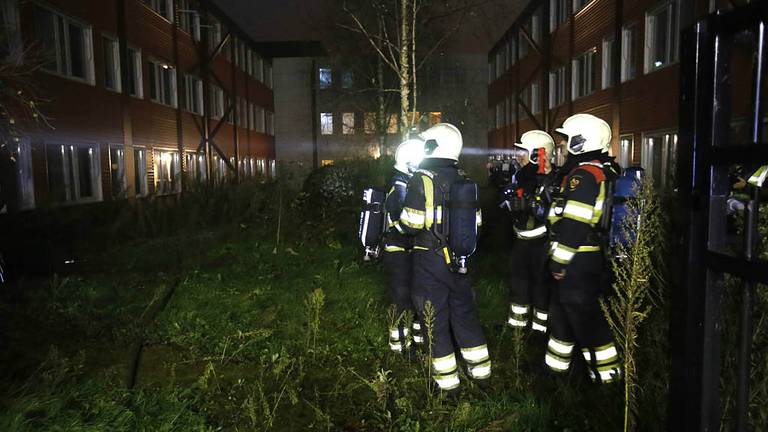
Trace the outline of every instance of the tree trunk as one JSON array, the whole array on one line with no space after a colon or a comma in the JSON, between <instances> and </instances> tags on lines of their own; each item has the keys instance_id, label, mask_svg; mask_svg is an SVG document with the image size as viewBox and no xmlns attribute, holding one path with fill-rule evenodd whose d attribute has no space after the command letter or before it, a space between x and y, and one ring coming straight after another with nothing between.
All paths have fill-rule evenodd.
<instances>
[{"instance_id":1,"label":"tree trunk","mask_svg":"<svg viewBox=\"0 0 768 432\"><path fill-rule=\"evenodd\" d=\"M410 124L408 117L410 106L409 100L411 80L410 69L410 32L411 24L409 20L409 12L410 0L401 0L401 23L400 62L399 66L401 113L400 111L401 136L403 141L407 139L409 134Z\"/></svg>"}]
</instances>

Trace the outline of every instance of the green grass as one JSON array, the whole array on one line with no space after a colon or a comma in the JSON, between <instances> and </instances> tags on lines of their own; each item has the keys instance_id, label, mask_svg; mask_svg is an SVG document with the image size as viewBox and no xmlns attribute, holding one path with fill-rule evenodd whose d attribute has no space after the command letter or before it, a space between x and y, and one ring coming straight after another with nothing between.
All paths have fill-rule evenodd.
<instances>
[{"instance_id":1,"label":"green grass","mask_svg":"<svg viewBox=\"0 0 768 432\"><path fill-rule=\"evenodd\" d=\"M2 332L10 343L0 356L5 368L0 395L0 431L134 431L258 430L545 431L616 431L621 423L620 393L612 388L596 389L587 383L582 369L560 378L542 372L544 339L525 336L523 349L516 348L514 335L503 326L507 305L504 269L508 262L502 246L491 244L474 261L479 312L487 335L495 368L492 388L484 392L470 385L457 401L446 402L429 395L427 367L420 355L407 359L387 351L387 297L379 264L361 263L355 239L356 217L354 210L327 211L327 220L308 224L299 207L284 216L281 247L275 252L274 213L262 212L248 220L93 251L76 274L28 282L14 303L0 302L0 314L6 322ZM132 360L129 348L138 340L144 340L135 389L126 389L126 378ZM150 313L176 278L179 282L166 307L153 320ZM657 396L643 412L664 413L664 399ZM650 424L663 425L663 417Z\"/></svg>"}]
</instances>

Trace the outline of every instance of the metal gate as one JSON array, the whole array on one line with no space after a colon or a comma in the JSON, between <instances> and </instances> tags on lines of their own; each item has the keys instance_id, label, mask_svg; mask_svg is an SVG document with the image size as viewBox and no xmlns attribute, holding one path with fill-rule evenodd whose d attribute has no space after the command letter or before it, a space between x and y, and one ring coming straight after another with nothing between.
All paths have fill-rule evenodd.
<instances>
[{"instance_id":1,"label":"metal gate","mask_svg":"<svg viewBox=\"0 0 768 432\"><path fill-rule=\"evenodd\" d=\"M738 431L747 431L747 417L755 289L757 284L768 284L768 264L755 256L760 195L758 188L747 187L749 196L743 213L743 224L740 230L729 230L726 210L731 188L729 173L734 166L753 167L768 163L768 144L765 133L767 64L767 48L768 2L761 1L727 13L709 16L683 35L681 57L680 149L678 171L680 201L682 208L680 224L685 258L680 288L673 295L671 404L670 409L670 431L719 431L722 417L721 398L721 377L723 314L724 295L740 299L738 355L734 419ZM734 74L736 60L746 65L747 74ZM734 124L739 124L745 132L741 137L734 136ZM734 106L736 102L750 105L738 111Z\"/></svg>"}]
</instances>

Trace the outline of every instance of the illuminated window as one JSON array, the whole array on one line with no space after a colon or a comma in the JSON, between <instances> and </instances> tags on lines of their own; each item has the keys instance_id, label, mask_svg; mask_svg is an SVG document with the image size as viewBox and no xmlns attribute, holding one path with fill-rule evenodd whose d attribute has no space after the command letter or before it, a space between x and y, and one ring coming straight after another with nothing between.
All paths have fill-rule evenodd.
<instances>
[{"instance_id":1,"label":"illuminated window","mask_svg":"<svg viewBox=\"0 0 768 432\"><path fill-rule=\"evenodd\" d=\"M185 85L185 91L184 108L188 111L199 115L203 115L203 84L201 79L190 75L185 75L184 79Z\"/></svg>"},{"instance_id":2,"label":"illuminated window","mask_svg":"<svg viewBox=\"0 0 768 432\"><path fill-rule=\"evenodd\" d=\"M646 134L644 137L641 158L641 166L645 169L647 177L653 179L655 185L663 189L668 188L674 184L674 180L676 176L676 165L677 143L678 137L676 133L669 132L667 133L660 133Z\"/></svg>"},{"instance_id":3,"label":"illuminated window","mask_svg":"<svg viewBox=\"0 0 768 432\"><path fill-rule=\"evenodd\" d=\"M99 147L94 145L58 145L48 144L46 148L46 154L48 181L50 196L55 202L87 202L100 201L102 196L101 191L101 176Z\"/></svg>"},{"instance_id":4,"label":"illuminated window","mask_svg":"<svg viewBox=\"0 0 768 432\"><path fill-rule=\"evenodd\" d=\"M615 38L608 38L603 40L602 45L602 65L601 69L602 81L602 89L606 89L614 85L614 61L613 61L615 49Z\"/></svg>"},{"instance_id":5,"label":"illuminated window","mask_svg":"<svg viewBox=\"0 0 768 432\"><path fill-rule=\"evenodd\" d=\"M633 161L634 145L634 139L633 135L622 135L620 139L619 152L618 157L618 161L619 165L623 168L627 168L631 166Z\"/></svg>"},{"instance_id":6,"label":"illuminated window","mask_svg":"<svg viewBox=\"0 0 768 432\"><path fill-rule=\"evenodd\" d=\"M113 198L120 199L125 198L127 192L125 162L125 149L121 146L111 145L109 146L110 156L111 191L111 193Z\"/></svg>"},{"instance_id":7,"label":"illuminated window","mask_svg":"<svg viewBox=\"0 0 768 432\"><path fill-rule=\"evenodd\" d=\"M498 79L503 75L506 70L506 50L502 49L496 53L496 59L495 63L496 65L496 69L495 78Z\"/></svg>"},{"instance_id":8,"label":"illuminated window","mask_svg":"<svg viewBox=\"0 0 768 432\"><path fill-rule=\"evenodd\" d=\"M147 173L147 154L145 149L138 148L134 148L134 169L135 177L134 179L135 195L139 197L145 196L148 194Z\"/></svg>"},{"instance_id":9,"label":"illuminated window","mask_svg":"<svg viewBox=\"0 0 768 432\"><path fill-rule=\"evenodd\" d=\"M321 135L333 135L333 113L321 113L320 117Z\"/></svg>"},{"instance_id":10,"label":"illuminated window","mask_svg":"<svg viewBox=\"0 0 768 432\"><path fill-rule=\"evenodd\" d=\"M270 178L275 179L277 178L277 169L276 160L272 159L269 162L269 174Z\"/></svg>"},{"instance_id":11,"label":"illuminated window","mask_svg":"<svg viewBox=\"0 0 768 432\"><path fill-rule=\"evenodd\" d=\"M181 184L180 180L181 174L181 167L178 152L161 150L155 152L155 189L157 194L162 195L180 192L181 188Z\"/></svg>"},{"instance_id":12,"label":"illuminated window","mask_svg":"<svg viewBox=\"0 0 768 432\"><path fill-rule=\"evenodd\" d=\"M529 109L533 112L531 113L537 114L541 112L541 85L540 81L536 81L530 84L530 92Z\"/></svg>"},{"instance_id":13,"label":"illuminated window","mask_svg":"<svg viewBox=\"0 0 768 432\"><path fill-rule=\"evenodd\" d=\"M332 69L328 68L319 68L319 83L321 89L327 89L331 88L333 84L333 80Z\"/></svg>"},{"instance_id":14,"label":"illuminated window","mask_svg":"<svg viewBox=\"0 0 768 432\"><path fill-rule=\"evenodd\" d=\"M679 33L679 22L677 1L668 1L659 7L647 13L646 17L645 46L645 72L648 73L677 61L677 57Z\"/></svg>"},{"instance_id":15,"label":"illuminated window","mask_svg":"<svg viewBox=\"0 0 768 432\"><path fill-rule=\"evenodd\" d=\"M267 161L264 159L257 159L256 164L257 171L258 176L263 177L267 176Z\"/></svg>"},{"instance_id":16,"label":"illuminated window","mask_svg":"<svg viewBox=\"0 0 768 432\"><path fill-rule=\"evenodd\" d=\"M365 112L364 115L364 130L365 134L371 135L375 134L377 129L376 124L376 114L372 112Z\"/></svg>"},{"instance_id":17,"label":"illuminated window","mask_svg":"<svg viewBox=\"0 0 768 432\"><path fill-rule=\"evenodd\" d=\"M579 56L573 60L572 75L572 98L576 99L593 93L595 89L595 49L593 49Z\"/></svg>"},{"instance_id":18,"label":"illuminated window","mask_svg":"<svg viewBox=\"0 0 768 432\"><path fill-rule=\"evenodd\" d=\"M440 112L430 112L429 115L429 125L430 127L435 125L436 124L441 123L442 119L442 113Z\"/></svg>"},{"instance_id":19,"label":"illuminated window","mask_svg":"<svg viewBox=\"0 0 768 432\"><path fill-rule=\"evenodd\" d=\"M321 160L321 166L328 166L333 165L334 161L335 160L323 159L325 160Z\"/></svg>"},{"instance_id":20,"label":"illuminated window","mask_svg":"<svg viewBox=\"0 0 768 432\"><path fill-rule=\"evenodd\" d=\"M121 91L121 78L120 63L119 44L117 40L109 36L104 35L102 38L104 61L105 85L107 89L119 92Z\"/></svg>"},{"instance_id":21,"label":"illuminated window","mask_svg":"<svg viewBox=\"0 0 768 432\"><path fill-rule=\"evenodd\" d=\"M621 65L621 82L625 82L632 79L636 76L635 50L636 39L635 34L636 34L634 26L622 28L622 51L621 56L622 60Z\"/></svg>"},{"instance_id":22,"label":"illuminated window","mask_svg":"<svg viewBox=\"0 0 768 432\"><path fill-rule=\"evenodd\" d=\"M342 113L342 132L346 135L350 135L355 133L355 113Z\"/></svg>"},{"instance_id":23,"label":"illuminated window","mask_svg":"<svg viewBox=\"0 0 768 432\"><path fill-rule=\"evenodd\" d=\"M51 11L39 6L35 6L34 11L35 30L40 49L44 62L42 66L43 69L69 78L86 82L90 84L94 84L94 65L92 35L92 30L90 26L63 15Z\"/></svg>"},{"instance_id":24,"label":"illuminated window","mask_svg":"<svg viewBox=\"0 0 768 432\"><path fill-rule=\"evenodd\" d=\"M205 155L201 153L195 153L189 152L185 154L186 161L185 165L187 178L193 183L204 183L207 178L205 158Z\"/></svg>"},{"instance_id":25,"label":"illuminated window","mask_svg":"<svg viewBox=\"0 0 768 432\"><path fill-rule=\"evenodd\" d=\"M177 106L176 79L176 71L174 67L166 63L159 61L149 60L150 99L155 102L165 105L175 107Z\"/></svg>"}]
</instances>

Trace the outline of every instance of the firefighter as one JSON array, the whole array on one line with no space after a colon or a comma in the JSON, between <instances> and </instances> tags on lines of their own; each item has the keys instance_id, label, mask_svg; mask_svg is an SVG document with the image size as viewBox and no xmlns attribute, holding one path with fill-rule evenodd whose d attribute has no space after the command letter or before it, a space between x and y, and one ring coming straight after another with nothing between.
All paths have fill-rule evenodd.
<instances>
[{"instance_id":1,"label":"firefighter","mask_svg":"<svg viewBox=\"0 0 768 432\"><path fill-rule=\"evenodd\" d=\"M491 363L486 341L477 314L471 282L468 275L452 271L451 264L443 222L443 213L448 203L444 201L444 191L457 181L464 178L458 167L458 160L462 147L461 133L454 125L440 122L420 135L425 142L425 155L419 169L410 180L400 221L404 230L414 236L413 257L413 289L414 303L424 326L431 326L431 348L433 377L443 395L453 397L459 392L460 382L454 337L467 368L467 375L481 386L486 384L491 375ZM481 224L480 211L472 224ZM432 313L426 314L428 301L431 305Z\"/></svg>"},{"instance_id":2,"label":"firefighter","mask_svg":"<svg viewBox=\"0 0 768 432\"><path fill-rule=\"evenodd\" d=\"M531 328L535 331L546 332L549 306L550 279L546 271L549 242L546 224L554 175L551 162L555 142L548 133L538 130L533 130L522 135L519 143L514 144L519 150L518 158L521 168L517 175L517 185L505 203L512 213L514 220L513 229L515 236L511 252L510 289L510 308L507 323L513 327L526 327L531 319Z\"/></svg>"},{"instance_id":3,"label":"firefighter","mask_svg":"<svg viewBox=\"0 0 768 432\"><path fill-rule=\"evenodd\" d=\"M568 118L558 132L568 137L567 148L569 153L568 170L561 183L559 197L552 206L549 216L553 236L551 248L550 270L555 281L550 308L550 333L545 362L554 371L561 372L568 371L574 349L580 349L588 366L590 378L596 383L608 383L620 378L621 370L618 355L609 326L601 310L599 299L603 291L603 273L607 271L601 250L598 226L602 215L606 189L606 175L601 157L602 150L611 142L611 129L605 121L588 114L577 114Z\"/></svg>"},{"instance_id":4,"label":"firefighter","mask_svg":"<svg viewBox=\"0 0 768 432\"><path fill-rule=\"evenodd\" d=\"M401 352L405 349L409 348L411 339L417 344L421 344L423 340L420 323L412 319L413 338L408 337L410 329L404 326L406 313L413 316L414 309L411 298L412 264L411 247L412 239L404 234L397 223L401 213L406 192L407 183L423 158L424 144L420 139L409 139L398 146L395 157L395 173L390 181L385 202L387 228L384 238L384 251L382 257L382 262L387 280L390 297L396 312L396 321L393 326L389 328L389 346L392 351Z\"/></svg>"}]
</instances>

